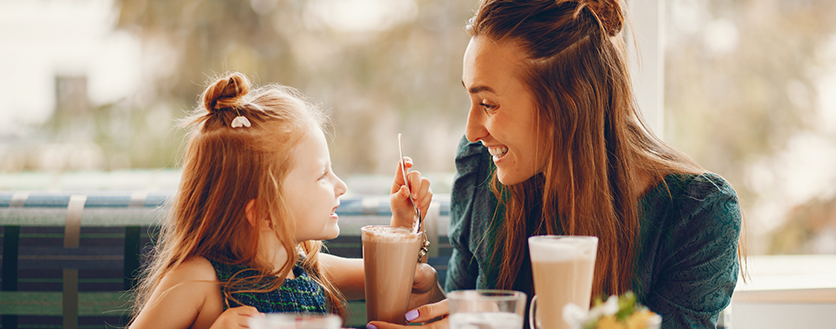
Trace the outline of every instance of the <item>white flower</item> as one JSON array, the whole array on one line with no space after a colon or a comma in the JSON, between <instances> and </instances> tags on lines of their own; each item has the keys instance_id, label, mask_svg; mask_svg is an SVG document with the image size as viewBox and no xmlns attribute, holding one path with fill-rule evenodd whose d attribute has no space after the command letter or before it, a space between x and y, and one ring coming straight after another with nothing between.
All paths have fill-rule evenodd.
<instances>
[{"instance_id":1,"label":"white flower","mask_svg":"<svg viewBox=\"0 0 836 329\"><path fill-rule=\"evenodd\" d=\"M570 325L571 328L580 328L582 324L586 321L587 317L587 312L577 305L573 303L567 303L563 309L563 318L566 323Z\"/></svg>"},{"instance_id":2,"label":"white flower","mask_svg":"<svg viewBox=\"0 0 836 329\"><path fill-rule=\"evenodd\" d=\"M564 306L563 311L563 317L565 322L570 325L571 328L582 328L584 324L597 322L602 317L616 314L619 310L618 297L614 295L609 297L605 303L593 307L587 312L574 303L569 303Z\"/></svg>"},{"instance_id":3,"label":"white flower","mask_svg":"<svg viewBox=\"0 0 836 329\"><path fill-rule=\"evenodd\" d=\"M619 307L618 300L619 300L618 296L614 295L611 295L602 306L602 311L604 315L613 315L617 313L619 309Z\"/></svg>"},{"instance_id":4,"label":"white flower","mask_svg":"<svg viewBox=\"0 0 836 329\"><path fill-rule=\"evenodd\" d=\"M231 126L233 128L242 127L250 127L251 125L250 121L247 118L243 116L238 116L232 121Z\"/></svg>"}]
</instances>

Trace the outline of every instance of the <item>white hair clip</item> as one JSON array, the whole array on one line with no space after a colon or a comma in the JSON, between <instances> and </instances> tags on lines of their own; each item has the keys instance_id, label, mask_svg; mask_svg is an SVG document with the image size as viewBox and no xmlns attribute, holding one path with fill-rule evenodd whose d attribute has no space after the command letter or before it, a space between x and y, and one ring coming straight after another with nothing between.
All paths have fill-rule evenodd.
<instances>
[{"instance_id":1,"label":"white hair clip","mask_svg":"<svg viewBox=\"0 0 836 329\"><path fill-rule=\"evenodd\" d=\"M250 121L245 117L239 115L232 121L231 126L232 128L243 127L250 127L251 125Z\"/></svg>"}]
</instances>

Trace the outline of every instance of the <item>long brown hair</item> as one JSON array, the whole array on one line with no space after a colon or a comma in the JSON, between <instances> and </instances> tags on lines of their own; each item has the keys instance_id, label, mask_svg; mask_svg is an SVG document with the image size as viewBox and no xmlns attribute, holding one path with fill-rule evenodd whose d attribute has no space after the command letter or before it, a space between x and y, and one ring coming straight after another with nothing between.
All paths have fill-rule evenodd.
<instances>
[{"instance_id":1,"label":"long brown hair","mask_svg":"<svg viewBox=\"0 0 836 329\"><path fill-rule=\"evenodd\" d=\"M325 290L330 312L344 316L343 298L322 274L318 265L319 241L294 241L295 221L288 219L289 214L282 191L284 179L293 167L292 150L313 126L322 128L326 118L317 107L307 102L300 92L287 86L270 85L252 91L248 79L241 73L233 73L215 81L202 94L202 102L182 124L190 130L184 155L181 180L169 214L161 229L150 266L145 269L145 275L136 292L135 317L148 301L151 294L165 275L189 258L198 256L233 265L245 265L258 271L258 276L242 277L236 272L229 281L223 282L225 299L234 300L231 293L257 291L263 292L277 289L300 258L300 254L304 255L302 265ZM245 209L250 200L254 200L254 218L269 218L276 237L283 247L289 259L278 269L257 257L259 238L258 230L246 220ZM249 127L232 128L232 123L239 115L245 117L250 123ZM270 284L253 289L251 283L268 279Z\"/></svg>"},{"instance_id":2,"label":"long brown hair","mask_svg":"<svg viewBox=\"0 0 836 329\"><path fill-rule=\"evenodd\" d=\"M637 196L646 191L637 191L636 181L649 180L652 185L661 182L668 173L702 173L702 169L686 156L665 144L644 125L634 102L621 31L625 23L620 1L512 0L484 0L466 28L472 37L480 36L515 45L524 52L525 59L519 78L532 94L538 107L540 144L548 154L543 172L523 183L509 186L502 185L494 175L491 184L505 214L497 235L494 257L497 288L510 289L520 275L531 275L526 264L522 264L529 234L597 235L599 242L593 285L593 296L619 294L631 289L635 275L632 261L635 257L640 224ZM529 216L540 217L533 228L526 227Z\"/></svg>"}]
</instances>

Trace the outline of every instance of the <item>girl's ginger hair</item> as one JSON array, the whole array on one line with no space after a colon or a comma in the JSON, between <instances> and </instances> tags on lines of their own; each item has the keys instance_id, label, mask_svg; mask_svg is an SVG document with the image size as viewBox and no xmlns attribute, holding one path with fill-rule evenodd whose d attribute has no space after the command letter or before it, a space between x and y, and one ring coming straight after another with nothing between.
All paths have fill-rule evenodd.
<instances>
[{"instance_id":1,"label":"girl's ginger hair","mask_svg":"<svg viewBox=\"0 0 836 329\"><path fill-rule=\"evenodd\" d=\"M498 289L510 289L519 275L531 276L530 264L523 264L527 250L527 237L531 234L556 234L597 236L599 241L591 296L621 294L631 289L635 279L634 264L640 233L639 195L647 191L637 191L634 183L648 177L652 186L661 182L668 173L700 174L705 171L688 157L664 143L645 126L633 98L624 42L621 33L625 20L620 1L612 0L569 1L565 0L484 0L466 28L472 37L480 36L518 46L526 58L518 76L531 93L539 112L539 149L545 151L546 161L543 172L520 184L503 186L493 174L492 188L504 212L502 226L494 230L497 234L491 268L497 268L496 283ZM539 217L534 227L526 227L529 216Z\"/></svg>"},{"instance_id":2,"label":"girl's ginger hair","mask_svg":"<svg viewBox=\"0 0 836 329\"><path fill-rule=\"evenodd\" d=\"M237 72L215 81L202 94L202 103L181 124L190 131L183 160L182 177L167 220L163 223L150 265L144 269L144 276L136 291L136 303L133 309L133 318L141 311L163 277L187 259L198 256L233 265L246 265L258 271L258 276L240 277L240 272L222 284L226 300L234 300L231 293L272 291L279 287L303 254L302 265L324 289L330 312L344 317L344 299L323 274L318 261L321 241L294 241L295 221L289 218L289 212L282 190L282 184L294 165L292 150L313 126L322 130L327 117L317 107L307 102L302 94L291 87L272 84L252 91L247 77ZM246 218L245 209L249 201L254 199L253 214L256 219L267 219L289 258L276 272L275 265L256 258L259 242L259 232ZM232 128L231 123L238 115L247 118L252 126ZM252 284L266 278L271 284L254 288Z\"/></svg>"}]
</instances>

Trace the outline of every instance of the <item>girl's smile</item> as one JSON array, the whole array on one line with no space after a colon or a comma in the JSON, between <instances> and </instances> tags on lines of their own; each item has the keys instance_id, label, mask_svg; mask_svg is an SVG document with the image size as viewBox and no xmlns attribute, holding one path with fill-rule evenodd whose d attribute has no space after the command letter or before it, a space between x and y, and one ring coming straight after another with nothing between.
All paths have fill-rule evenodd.
<instances>
[{"instance_id":1,"label":"girl's smile","mask_svg":"<svg viewBox=\"0 0 836 329\"><path fill-rule=\"evenodd\" d=\"M344 182L332 172L330 155L324 133L318 126L311 126L308 132L293 150L294 168L288 174L283 186L287 206L290 210L291 220L295 221L296 230L295 235L296 241L300 242L310 240L324 240L336 238L339 234L338 217L336 210L340 206L339 197L346 192L347 188Z\"/></svg>"}]
</instances>

